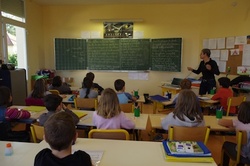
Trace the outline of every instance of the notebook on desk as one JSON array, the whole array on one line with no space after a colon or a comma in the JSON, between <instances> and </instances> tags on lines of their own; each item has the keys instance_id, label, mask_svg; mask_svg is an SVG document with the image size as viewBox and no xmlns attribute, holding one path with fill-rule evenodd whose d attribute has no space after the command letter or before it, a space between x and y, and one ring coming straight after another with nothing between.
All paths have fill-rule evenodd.
<instances>
[{"instance_id":1,"label":"notebook on desk","mask_svg":"<svg viewBox=\"0 0 250 166\"><path fill-rule=\"evenodd\" d=\"M172 82L170 83L172 84L166 84L166 86L170 86L178 88L180 87L180 82L184 79L180 78L173 78Z\"/></svg>"}]
</instances>

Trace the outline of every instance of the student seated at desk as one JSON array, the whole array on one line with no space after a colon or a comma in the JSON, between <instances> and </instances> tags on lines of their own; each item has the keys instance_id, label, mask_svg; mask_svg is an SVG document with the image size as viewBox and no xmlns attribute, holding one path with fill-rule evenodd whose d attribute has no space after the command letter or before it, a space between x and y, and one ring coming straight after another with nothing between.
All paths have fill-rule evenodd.
<instances>
[{"instance_id":1,"label":"student seated at desk","mask_svg":"<svg viewBox=\"0 0 250 166\"><path fill-rule=\"evenodd\" d=\"M93 124L99 129L118 129L122 128L127 129L132 129L136 126L135 125L134 121L133 121L127 117L126 117L125 113L121 111L118 99L116 94L114 90L110 88L107 88L102 92L101 97L99 102L97 112L96 110L93 114Z\"/></svg>"},{"instance_id":2,"label":"student seated at desk","mask_svg":"<svg viewBox=\"0 0 250 166\"><path fill-rule=\"evenodd\" d=\"M46 122L49 117L57 112L61 111L62 109L66 112L70 114L73 118L75 123L75 126L79 121L79 120L78 116L66 107L62 102L62 100L63 100L61 96L54 94L50 94L46 96L45 96L44 100L45 106L48 111L47 113L43 113L39 118L39 124L43 126L45 122Z\"/></svg>"},{"instance_id":3,"label":"student seated at desk","mask_svg":"<svg viewBox=\"0 0 250 166\"><path fill-rule=\"evenodd\" d=\"M199 110L199 106L197 102L197 97L193 91L191 90L185 89L180 91L176 105L174 111L168 114L165 119L163 119L161 123L164 130L168 130L169 125L184 126L191 127L204 126L204 121L202 112Z\"/></svg>"},{"instance_id":4,"label":"student seated at desk","mask_svg":"<svg viewBox=\"0 0 250 166\"><path fill-rule=\"evenodd\" d=\"M78 135L76 131L74 120L71 115L66 112L58 112L51 116L46 122L44 126L44 136L45 140L49 145L51 149L47 148L44 149L39 152L36 156L34 162L34 166L53 166L66 165L83 166L81 165L88 166L92 166L90 155L85 152L81 150L78 150L73 153L72 152L72 145L76 140Z\"/></svg>"},{"instance_id":5,"label":"student seated at desk","mask_svg":"<svg viewBox=\"0 0 250 166\"><path fill-rule=\"evenodd\" d=\"M218 91L216 93L211 99L214 100L219 100L220 104L223 108L224 114L226 114L227 108L227 101L229 97L233 97L233 93L231 89L229 89L230 83L230 79L226 77L222 77L218 79L218 80L220 87ZM232 115L236 114L236 107L234 106L233 105L230 109L229 113Z\"/></svg>"},{"instance_id":6,"label":"student seated at desk","mask_svg":"<svg viewBox=\"0 0 250 166\"><path fill-rule=\"evenodd\" d=\"M125 104L129 102L130 101L136 101L137 99L137 98L126 92L125 91L125 81L121 79L117 79L114 83L115 88L117 92L117 94L119 101L120 104Z\"/></svg>"},{"instance_id":7,"label":"student seated at desk","mask_svg":"<svg viewBox=\"0 0 250 166\"><path fill-rule=\"evenodd\" d=\"M95 77L94 73L90 72L89 71L86 75L86 77L90 78L92 80L93 84L92 88L93 86L93 88L98 90L98 95L101 95L101 93L104 89L98 84L93 82Z\"/></svg>"},{"instance_id":8,"label":"student seated at desk","mask_svg":"<svg viewBox=\"0 0 250 166\"><path fill-rule=\"evenodd\" d=\"M60 76L55 76L52 81L52 83L49 87L49 90L58 90L60 94L71 94L72 92L69 86L69 85L66 84L62 82L62 80Z\"/></svg>"},{"instance_id":9,"label":"student seated at desk","mask_svg":"<svg viewBox=\"0 0 250 166\"><path fill-rule=\"evenodd\" d=\"M41 78L41 79L36 80L32 91L31 93L25 100L27 106L33 105L38 106L44 106L44 102L43 100L44 96L49 95L47 94L51 94L51 92L49 92L46 84L44 79Z\"/></svg>"},{"instance_id":10,"label":"student seated at desk","mask_svg":"<svg viewBox=\"0 0 250 166\"><path fill-rule=\"evenodd\" d=\"M93 82L90 78L86 77L83 79L82 88L79 93L80 94L80 98L96 98L98 97L98 93L97 91L93 89Z\"/></svg>"},{"instance_id":11,"label":"student seated at desk","mask_svg":"<svg viewBox=\"0 0 250 166\"><path fill-rule=\"evenodd\" d=\"M12 100L11 92L9 88L4 86L1 86L0 89L0 140L3 141L13 141L26 142L30 142L30 139L29 132L25 131L12 131L11 128L11 120L22 119L26 119L30 118L30 113L27 111L23 110L19 110L16 108L8 108Z\"/></svg>"},{"instance_id":12,"label":"student seated at desk","mask_svg":"<svg viewBox=\"0 0 250 166\"><path fill-rule=\"evenodd\" d=\"M233 119L220 119L218 122L219 125L231 128L233 127L237 130L248 131L249 133L250 129L250 103L249 101L245 101L244 103L243 101L239 107L239 110L237 118ZM222 148L224 149L231 154L235 154L235 159L236 157L236 143L225 141ZM247 142L249 143L243 147L241 153L241 155L245 158L247 157L249 161L250 159L250 148L249 150L250 145L250 141ZM229 164L229 158L226 153L223 154L223 166L228 166ZM250 139L250 136L248 136L248 140Z\"/></svg>"}]
</instances>

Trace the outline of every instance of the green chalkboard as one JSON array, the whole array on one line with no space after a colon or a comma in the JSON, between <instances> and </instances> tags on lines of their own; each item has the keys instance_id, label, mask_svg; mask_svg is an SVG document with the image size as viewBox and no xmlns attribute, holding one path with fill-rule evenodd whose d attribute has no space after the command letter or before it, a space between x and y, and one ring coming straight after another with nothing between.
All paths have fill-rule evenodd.
<instances>
[{"instance_id":1,"label":"green chalkboard","mask_svg":"<svg viewBox=\"0 0 250 166\"><path fill-rule=\"evenodd\" d=\"M69 39L55 38L55 52L56 70L82 70L86 69L93 70L141 70L166 71L180 72L181 70L182 38L147 39L87 39L89 40L81 39Z\"/></svg>"},{"instance_id":2,"label":"green chalkboard","mask_svg":"<svg viewBox=\"0 0 250 166\"><path fill-rule=\"evenodd\" d=\"M93 70L149 70L150 54L150 39L88 39L87 45L88 69Z\"/></svg>"},{"instance_id":3,"label":"green chalkboard","mask_svg":"<svg viewBox=\"0 0 250 166\"><path fill-rule=\"evenodd\" d=\"M87 65L87 57L86 44L86 40L82 39L70 39L56 38L55 41L55 59L56 69L59 70L79 70L86 69Z\"/></svg>"},{"instance_id":4,"label":"green chalkboard","mask_svg":"<svg viewBox=\"0 0 250 166\"><path fill-rule=\"evenodd\" d=\"M152 39L151 42L151 63L152 67L151 69L155 71L167 71L180 72L181 70L181 64L182 44L182 38L165 38L163 39Z\"/></svg>"},{"instance_id":5,"label":"green chalkboard","mask_svg":"<svg viewBox=\"0 0 250 166\"><path fill-rule=\"evenodd\" d=\"M93 70L120 70L119 43L119 39L89 39L87 43L87 47L88 65L88 69Z\"/></svg>"},{"instance_id":6,"label":"green chalkboard","mask_svg":"<svg viewBox=\"0 0 250 166\"><path fill-rule=\"evenodd\" d=\"M120 39L120 65L122 70L149 70L150 66L150 40L148 39Z\"/></svg>"}]
</instances>

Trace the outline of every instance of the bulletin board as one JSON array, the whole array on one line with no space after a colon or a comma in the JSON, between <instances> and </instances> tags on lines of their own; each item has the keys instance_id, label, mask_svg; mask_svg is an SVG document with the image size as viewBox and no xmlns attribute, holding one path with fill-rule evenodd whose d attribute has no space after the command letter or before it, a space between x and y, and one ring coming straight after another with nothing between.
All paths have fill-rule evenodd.
<instances>
[{"instance_id":1,"label":"bulletin board","mask_svg":"<svg viewBox=\"0 0 250 166\"><path fill-rule=\"evenodd\" d=\"M225 72L223 72L221 71L222 74L237 75L237 67L242 66L243 52L243 44L236 44L235 43L234 48L230 48L216 49L211 49L210 47L211 53L212 53L213 50L228 50L228 60L226 62L226 68ZM246 36L247 40L247 44L250 44L250 40L249 36ZM236 55L233 55L233 50L239 50L237 54L236 52ZM212 60L213 58L212 54L211 55ZM203 47L205 48L204 45ZM219 63L218 66L220 65ZM250 64L249 65L250 67Z\"/></svg>"}]
</instances>

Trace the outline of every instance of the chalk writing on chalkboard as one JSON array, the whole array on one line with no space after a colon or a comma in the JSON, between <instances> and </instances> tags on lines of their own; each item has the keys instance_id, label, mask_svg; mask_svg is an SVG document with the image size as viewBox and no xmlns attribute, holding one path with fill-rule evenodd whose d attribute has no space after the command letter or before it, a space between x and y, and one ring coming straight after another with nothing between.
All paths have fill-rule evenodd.
<instances>
[{"instance_id":1,"label":"chalk writing on chalkboard","mask_svg":"<svg viewBox=\"0 0 250 166\"><path fill-rule=\"evenodd\" d=\"M55 49L56 69L59 70L75 70L86 69L87 61L86 44L86 40L82 39L68 39L56 38L55 41Z\"/></svg>"},{"instance_id":2,"label":"chalk writing on chalkboard","mask_svg":"<svg viewBox=\"0 0 250 166\"><path fill-rule=\"evenodd\" d=\"M181 62L182 42L182 38L147 39L90 39L87 41L84 39L63 39L55 38L55 48L56 70L80 70L84 69L95 70L141 70L166 71L170 71L179 72L181 69Z\"/></svg>"},{"instance_id":3,"label":"chalk writing on chalkboard","mask_svg":"<svg viewBox=\"0 0 250 166\"><path fill-rule=\"evenodd\" d=\"M182 39L180 38L165 38L163 39L152 39L151 44L151 56L152 70L161 71L181 71L181 57L182 43Z\"/></svg>"}]
</instances>

